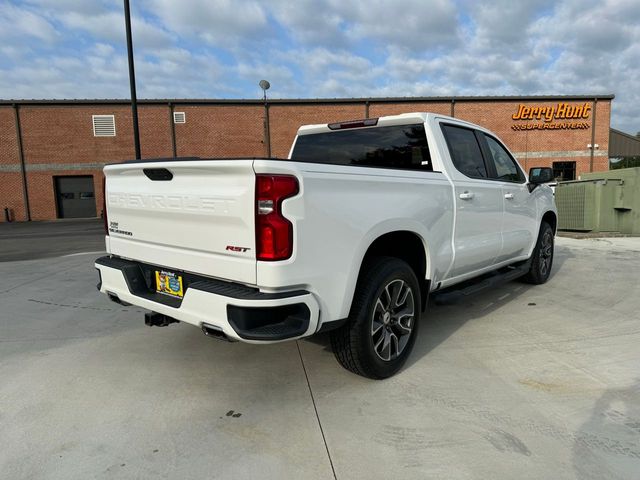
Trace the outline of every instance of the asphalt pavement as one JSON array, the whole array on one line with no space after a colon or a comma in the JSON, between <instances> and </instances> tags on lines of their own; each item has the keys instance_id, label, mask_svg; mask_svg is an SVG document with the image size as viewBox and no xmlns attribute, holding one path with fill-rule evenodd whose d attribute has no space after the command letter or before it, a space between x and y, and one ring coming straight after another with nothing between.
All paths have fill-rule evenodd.
<instances>
[{"instance_id":1,"label":"asphalt pavement","mask_svg":"<svg viewBox=\"0 0 640 480\"><path fill-rule=\"evenodd\" d=\"M72 220L42 221L11 223L4 222L0 224L0 262L56 257L80 252L95 251L103 251L105 247L103 219L74 219Z\"/></svg>"},{"instance_id":2,"label":"asphalt pavement","mask_svg":"<svg viewBox=\"0 0 640 480\"><path fill-rule=\"evenodd\" d=\"M639 479L640 473L640 238L584 239L558 238L552 279L541 287L512 282L453 305L431 305L424 316L416 346L404 371L385 381L370 381L343 370L335 361L326 336L268 346L223 343L204 336L197 328L181 324L160 328L143 326L143 310L114 304L96 291L95 254L65 251L74 255L0 263L0 471L6 479L216 478L225 479L439 479ZM86 251L100 250L88 241Z\"/></svg>"}]
</instances>

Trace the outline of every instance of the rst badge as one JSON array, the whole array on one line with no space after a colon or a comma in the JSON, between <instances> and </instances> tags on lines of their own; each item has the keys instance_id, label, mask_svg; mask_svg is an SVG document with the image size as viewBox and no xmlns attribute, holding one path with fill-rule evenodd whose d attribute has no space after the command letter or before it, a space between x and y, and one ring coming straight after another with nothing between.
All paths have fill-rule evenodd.
<instances>
[{"instance_id":1,"label":"rst badge","mask_svg":"<svg viewBox=\"0 0 640 480\"><path fill-rule=\"evenodd\" d=\"M240 252L244 253L250 250L250 248L246 247L242 247L229 245L225 247L227 251Z\"/></svg>"}]
</instances>

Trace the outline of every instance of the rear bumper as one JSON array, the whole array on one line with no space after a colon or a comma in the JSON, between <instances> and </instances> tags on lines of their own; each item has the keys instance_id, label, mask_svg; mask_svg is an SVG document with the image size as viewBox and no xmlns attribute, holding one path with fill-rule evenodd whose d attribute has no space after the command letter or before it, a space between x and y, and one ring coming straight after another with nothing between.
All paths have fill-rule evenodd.
<instances>
[{"instance_id":1,"label":"rear bumper","mask_svg":"<svg viewBox=\"0 0 640 480\"><path fill-rule=\"evenodd\" d=\"M152 272L163 267L139 263L112 256L97 258L95 265L100 274L99 290L115 300L139 306L201 328L205 325L219 327L229 339L255 343L267 343L304 337L315 333L318 326L319 304L311 293L303 290L273 293L265 293L246 286L179 272L184 275L185 285L183 300L156 293L152 283Z\"/></svg>"}]
</instances>

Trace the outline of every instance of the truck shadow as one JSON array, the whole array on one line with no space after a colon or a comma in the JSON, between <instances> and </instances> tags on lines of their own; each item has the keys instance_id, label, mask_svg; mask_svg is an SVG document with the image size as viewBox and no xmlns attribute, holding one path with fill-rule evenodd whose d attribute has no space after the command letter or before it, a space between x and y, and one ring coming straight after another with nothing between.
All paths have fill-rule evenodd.
<instances>
[{"instance_id":1,"label":"truck shadow","mask_svg":"<svg viewBox=\"0 0 640 480\"><path fill-rule=\"evenodd\" d=\"M421 317L420 330L413 350L404 368L409 367L420 360L432 350L444 342L468 322L491 316L493 312L507 304L518 302L521 297L530 291L540 287L515 280L465 297L455 303L444 305L439 305L431 298L426 311ZM575 256L568 247L556 246L553 265L549 280L551 284L565 262ZM312 336L304 340L324 347L325 351L332 353L329 332ZM521 305L523 309L534 306L528 303Z\"/></svg>"},{"instance_id":2,"label":"truck shadow","mask_svg":"<svg viewBox=\"0 0 640 480\"><path fill-rule=\"evenodd\" d=\"M420 329L412 354L408 359L405 368L409 367L420 360L431 351L443 343L469 321L478 320L491 316L495 311L508 304L520 301L523 312L528 308L536 306L534 302L525 302L520 299L531 291L542 287L525 283L519 279L465 297L454 303L445 305L438 305L434 299L430 299L426 312L422 315ZM548 282L552 285L554 279L566 261L574 257L574 255L569 248L557 246L555 252L552 270Z\"/></svg>"},{"instance_id":3,"label":"truck shadow","mask_svg":"<svg viewBox=\"0 0 640 480\"><path fill-rule=\"evenodd\" d=\"M419 334L413 351L407 362L405 369L417 362L435 348L446 341L469 321L490 317L494 312L505 305L520 302L523 310L536 306L534 302L522 302L521 297L525 296L530 292L544 287L525 283L519 279L492 288L486 289L448 305L438 305L432 297L427 307L427 311L422 315ZM547 285L553 285L554 279L566 261L575 257L569 248L561 246L556 246L551 273Z\"/></svg>"},{"instance_id":4,"label":"truck shadow","mask_svg":"<svg viewBox=\"0 0 640 480\"><path fill-rule=\"evenodd\" d=\"M419 333L412 354L407 361L406 368L419 361L431 351L445 342L468 322L478 320L489 317L497 310L508 304L516 302L521 302L524 310L528 305L520 300L522 296L527 294L534 286L516 280L464 298L452 304L441 305L430 299L426 312L422 315Z\"/></svg>"}]
</instances>

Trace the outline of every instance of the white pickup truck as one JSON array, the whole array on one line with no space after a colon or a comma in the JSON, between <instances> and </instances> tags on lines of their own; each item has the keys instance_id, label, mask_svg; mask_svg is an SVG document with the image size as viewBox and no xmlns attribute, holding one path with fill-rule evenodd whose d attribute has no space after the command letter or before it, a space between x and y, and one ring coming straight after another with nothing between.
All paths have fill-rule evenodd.
<instances>
[{"instance_id":1,"label":"white pickup truck","mask_svg":"<svg viewBox=\"0 0 640 480\"><path fill-rule=\"evenodd\" d=\"M378 118L300 127L288 158L206 159L183 158L136 161L105 166L105 218L107 255L94 262L100 274L99 290L118 303L147 308L146 324L162 326L179 321L199 327L209 336L232 341L266 343L303 338L322 331L330 331L332 347L339 362L352 372L372 378L386 378L399 371L412 349L429 294L481 276L522 276L535 285L547 281L551 270L557 214L551 189L542 184L550 179L551 169L537 168L529 179L500 140L484 128L453 118L431 113L412 113Z\"/></svg>"}]
</instances>

